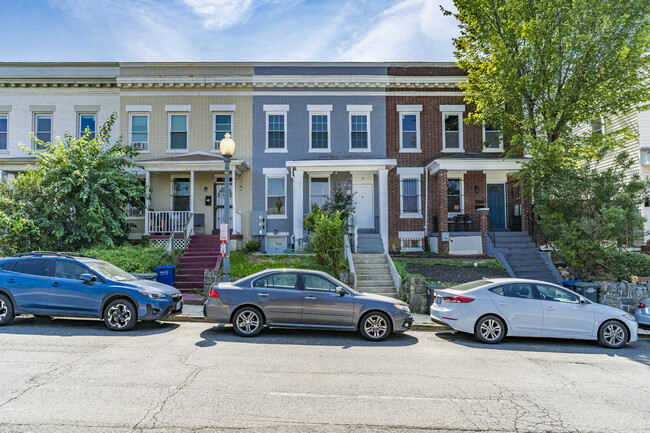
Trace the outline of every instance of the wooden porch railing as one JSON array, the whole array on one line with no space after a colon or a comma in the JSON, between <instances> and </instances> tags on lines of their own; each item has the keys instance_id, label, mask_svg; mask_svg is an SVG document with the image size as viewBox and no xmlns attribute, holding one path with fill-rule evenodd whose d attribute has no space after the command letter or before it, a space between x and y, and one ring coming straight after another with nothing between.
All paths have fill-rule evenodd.
<instances>
[{"instance_id":1,"label":"wooden porch railing","mask_svg":"<svg viewBox=\"0 0 650 433\"><path fill-rule=\"evenodd\" d=\"M148 225L145 229L147 234L168 234L176 232L184 232L193 215L193 213L189 211L147 211L147 217Z\"/></svg>"}]
</instances>

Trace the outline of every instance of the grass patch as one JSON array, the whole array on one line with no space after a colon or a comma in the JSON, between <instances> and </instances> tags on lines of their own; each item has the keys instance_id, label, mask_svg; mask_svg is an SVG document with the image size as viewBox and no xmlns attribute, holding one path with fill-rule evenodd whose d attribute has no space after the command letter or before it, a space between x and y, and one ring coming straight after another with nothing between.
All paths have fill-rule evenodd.
<instances>
[{"instance_id":1,"label":"grass patch","mask_svg":"<svg viewBox=\"0 0 650 433\"><path fill-rule=\"evenodd\" d=\"M176 256L167 252L161 247L154 247L138 245L125 244L121 246L112 248L92 248L82 249L80 253L106 261L115 265L123 269L128 272L139 273L149 273L153 272L153 268L164 265L177 265Z\"/></svg>"},{"instance_id":2,"label":"grass patch","mask_svg":"<svg viewBox=\"0 0 650 433\"><path fill-rule=\"evenodd\" d=\"M317 262L315 256L309 255L247 255L242 251L232 251L230 256L231 270L231 275L233 279L243 278L247 276L266 269L288 268L317 270L329 273L328 269ZM339 278L336 274L335 278Z\"/></svg>"}]
</instances>

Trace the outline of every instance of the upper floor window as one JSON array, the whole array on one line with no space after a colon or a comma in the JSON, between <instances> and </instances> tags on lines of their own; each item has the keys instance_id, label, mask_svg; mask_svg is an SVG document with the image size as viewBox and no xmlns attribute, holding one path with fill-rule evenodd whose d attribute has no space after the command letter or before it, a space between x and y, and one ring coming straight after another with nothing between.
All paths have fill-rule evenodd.
<instances>
[{"instance_id":1,"label":"upper floor window","mask_svg":"<svg viewBox=\"0 0 650 433\"><path fill-rule=\"evenodd\" d=\"M421 194L420 175L400 175L400 217L406 218L411 217L421 217Z\"/></svg>"},{"instance_id":2,"label":"upper floor window","mask_svg":"<svg viewBox=\"0 0 650 433\"><path fill-rule=\"evenodd\" d=\"M503 143L501 130L499 126L492 125L486 124L483 128L483 133L484 151L499 151L503 150Z\"/></svg>"},{"instance_id":3,"label":"upper floor window","mask_svg":"<svg viewBox=\"0 0 650 433\"><path fill-rule=\"evenodd\" d=\"M350 114L350 151L365 151L370 150L369 145L369 141L368 114Z\"/></svg>"},{"instance_id":4,"label":"upper floor window","mask_svg":"<svg viewBox=\"0 0 650 433\"><path fill-rule=\"evenodd\" d=\"M131 146L144 152L148 152L149 116L146 114L131 114L129 119L130 125L130 129L129 133Z\"/></svg>"},{"instance_id":5,"label":"upper floor window","mask_svg":"<svg viewBox=\"0 0 650 433\"><path fill-rule=\"evenodd\" d=\"M400 152L420 152L420 138L419 117L419 113L400 113Z\"/></svg>"},{"instance_id":6,"label":"upper floor window","mask_svg":"<svg viewBox=\"0 0 650 433\"><path fill-rule=\"evenodd\" d=\"M8 115L4 114L0 114L0 150L5 150L7 149L8 125Z\"/></svg>"},{"instance_id":7,"label":"upper floor window","mask_svg":"<svg viewBox=\"0 0 650 433\"><path fill-rule=\"evenodd\" d=\"M94 140L96 136L96 114L79 114L79 118L78 122L79 126L78 137L80 138L85 136L88 130L89 138L90 140Z\"/></svg>"},{"instance_id":8,"label":"upper floor window","mask_svg":"<svg viewBox=\"0 0 650 433\"><path fill-rule=\"evenodd\" d=\"M329 113L310 113L311 120L310 121L310 151L317 152L324 152L330 150L329 133Z\"/></svg>"},{"instance_id":9,"label":"upper floor window","mask_svg":"<svg viewBox=\"0 0 650 433\"><path fill-rule=\"evenodd\" d=\"M51 143L52 137L52 114L34 114L35 133L36 137L39 141L35 142L35 149L40 150L44 149L47 144Z\"/></svg>"},{"instance_id":10,"label":"upper floor window","mask_svg":"<svg viewBox=\"0 0 650 433\"><path fill-rule=\"evenodd\" d=\"M224 137L227 132L233 137L232 118L232 114L214 114L214 134L215 138L214 143L214 150L219 151L219 144Z\"/></svg>"},{"instance_id":11,"label":"upper floor window","mask_svg":"<svg viewBox=\"0 0 650 433\"><path fill-rule=\"evenodd\" d=\"M267 150L272 151L286 151L286 113L267 113Z\"/></svg>"},{"instance_id":12,"label":"upper floor window","mask_svg":"<svg viewBox=\"0 0 650 433\"><path fill-rule=\"evenodd\" d=\"M447 193L448 205L448 213L462 213L464 208L463 198L462 191L462 181L459 179L448 179L448 189Z\"/></svg>"},{"instance_id":13,"label":"upper floor window","mask_svg":"<svg viewBox=\"0 0 650 433\"><path fill-rule=\"evenodd\" d=\"M184 151L188 149L187 124L187 114L170 114L169 117L170 121L169 144L169 151Z\"/></svg>"},{"instance_id":14,"label":"upper floor window","mask_svg":"<svg viewBox=\"0 0 650 433\"><path fill-rule=\"evenodd\" d=\"M462 151L463 149L462 142L463 144L462 131L462 113L443 113L443 125L444 129L443 134L443 151Z\"/></svg>"}]
</instances>

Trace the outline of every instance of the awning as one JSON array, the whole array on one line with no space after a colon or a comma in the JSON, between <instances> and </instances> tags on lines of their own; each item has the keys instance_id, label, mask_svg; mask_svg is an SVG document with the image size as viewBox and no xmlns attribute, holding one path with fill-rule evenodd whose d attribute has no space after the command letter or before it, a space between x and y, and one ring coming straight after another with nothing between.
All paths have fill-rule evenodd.
<instances>
[{"instance_id":1,"label":"awning","mask_svg":"<svg viewBox=\"0 0 650 433\"><path fill-rule=\"evenodd\" d=\"M529 161L529 158L503 158L499 156L489 156L485 154L468 154L463 154L446 156L435 159L425 166L431 175L441 170L454 171L499 171L516 172L521 170L523 163Z\"/></svg>"}]
</instances>

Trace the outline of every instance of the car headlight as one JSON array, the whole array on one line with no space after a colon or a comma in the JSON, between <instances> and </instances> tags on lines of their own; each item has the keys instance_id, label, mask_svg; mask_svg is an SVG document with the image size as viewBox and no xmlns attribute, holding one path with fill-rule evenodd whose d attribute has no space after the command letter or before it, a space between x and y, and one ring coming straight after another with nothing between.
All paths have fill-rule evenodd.
<instances>
[{"instance_id":1,"label":"car headlight","mask_svg":"<svg viewBox=\"0 0 650 433\"><path fill-rule=\"evenodd\" d=\"M409 306L405 305L398 304L394 304L394 305L396 308L401 310L405 312L406 314L410 314L410 310Z\"/></svg>"},{"instance_id":2,"label":"car headlight","mask_svg":"<svg viewBox=\"0 0 650 433\"><path fill-rule=\"evenodd\" d=\"M167 297L167 295L163 293L158 292L154 292L140 291L141 295L142 293L143 295L153 299L163 299Z\"/></svg>"},{"instance_id":3,"label":"car headlight","mask_svg":"<svg viewBox=\"0 0 650 433\"><path fill-rule=\"evenodd\" d=\"M634 316L633 316L629 314L624 314L623 317L631 321L636 321Z\"/></svg>"}]
</instances>

